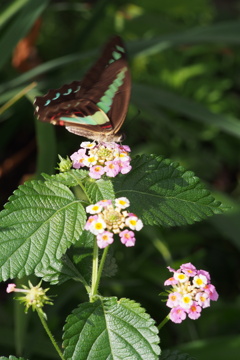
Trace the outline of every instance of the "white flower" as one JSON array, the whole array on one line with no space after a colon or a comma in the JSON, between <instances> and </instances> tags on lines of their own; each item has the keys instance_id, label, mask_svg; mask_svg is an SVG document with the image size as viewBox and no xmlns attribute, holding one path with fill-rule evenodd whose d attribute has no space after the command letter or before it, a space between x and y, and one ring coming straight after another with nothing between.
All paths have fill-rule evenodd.
<instances>
[{"instance_id":1,"label":"white flower","mask_svg":"<svg viewBox=\"0 0 240 360\"><path fill-rule=\"evenodd\" d=\"M208 280L207 282L207 277L204 275L201 274L199 275L194 276L193 281L194 286L198 288L200 288L204 287L207 284Z\"/></svg>"},{"instance_id":2,"label":"white flower","mask_svg":"<svg viewBox=\"0 0 240 360\"><path fill-rule=\"evenodd\" d=\"M115 206L121 209L125 209L125 208L129 207L130 203L128 199L126 197L123 197L115 199Z\"/></svg>"},{"instance_id":3,"label":"white flower","mask_svg":"<svg viewBox=\"0 0 240 360\"><path fill-rule=\"evenodd\" d=\"M85 157L83 162L85 166L91 167L90 166L96 165L98 158L95 156L87 156L89 157Z\"/></svg>"},{"instance_id":4,"label":"white flower","mask_svg":"<svg viewBox=\"0 0 240 360\"><path fill-rule=\"evenodd\" d=\"M183 295L180 301L180 303L181 307L185 309L189 309L191 306L193 302L192 297L188 294L184 294L186 295Z\"/></svg>"},{"instance_id":5,"label":"white flower","mask_svg":"<svg viewBox=\"0 0 240 360\"><path fill-rule=\"evenodd\" d=\"M137 217L138 216L133 215L127 218L125 222L128 227L132 230L136 230L138 231L142 229L143 225L142 221Z\"/></svg>"},{"instance_id":6,"label":"white flower","mask_svg":"<svg viewBox=\"0 0 240 360\"><path fill-rule=\"evenodd\" d=\"M97 204L92 204L94 205L90 205L86 207L86 212L92 214L96 214L101 212L103 208L102 206Z\"/></svg>"},{"instance_id":7,"label":"white flower","mask_svg":"<svg viewBox=\"0 0 240 360\"><path fill-rule=\"evenodd\" d=\"M102 219L98 217L98 219L93 221L92 222L90 225L90 229L89 227L90 232L94 234L95 235L96 235L100 234L104 232L106 228L106 223Z\"/></svg>"},{"instance_id":8,"label":"white flower","mask_svg":"<svg viewBox=\"0 0 240 360\"><path fill-rule=\"evenodd\" d=\"M95 147L96 145L96 143L94 142L83 142L79 145L83 148L85 148L90 149Z\"/></svg>"},{"instance_id":9,"label":"white flower","mask_svg":"<svg viewBox=\"0 0 240 360\"><path fill-rule=\"evenodd\" d=\"M186 274L179 272L175 272L174 274L174 278L181 283L183 283L189 280L188 276Z\"/></svg>"}]
</instances>

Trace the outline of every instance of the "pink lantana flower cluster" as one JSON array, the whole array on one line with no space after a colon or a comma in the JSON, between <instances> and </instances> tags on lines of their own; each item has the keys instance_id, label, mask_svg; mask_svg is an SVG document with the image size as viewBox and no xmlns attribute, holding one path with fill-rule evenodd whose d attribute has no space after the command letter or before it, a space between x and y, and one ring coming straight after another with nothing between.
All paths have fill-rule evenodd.
<instances>
[{"instance_id":1,"label":"pink lantana flower cluster","mask_svg":"<svg viewBox=\"0 0 240 360\"><path fill-rule=\"evenodd\" d=\"M180 269L176 270L168 267L169 271L173 272L173 277L171 277L165 281L164 285L171 285L172 287L171 291L169 291L168 299L166 305L171 308L169 316L170 320L176 323L180 323L188 317L194 320L200 317L202 309L210 306L210 301L216 301L219 297L214 285L211 284L210 274L206 271L202 270L198 270L191 263L181 264Z\"/></svg>"},{"instance_id":2,"label":"pink lantana flower cluster","mask_svg":"<svg viewBox=\"0 0 240 360\"><path fill-rule=\"evenodd\" d=\"M97 243L99 248L104 248L113 243L114 239L114 234L119 234L120 240L125 246L129 247L134 246L136 241L135 237L134 230L138 231L142 229L143 225L142 221L133 213L129 213L125 210L130 204L129 200L125 197L121 197L114 200L103 200L96 203L97 204L89 205L86 209L87 213L91 214L86 222L85 229L96 235L97 239Z\"/></svg>"},{"instance_id":3,"label":"pink lantana flower cluster","mask_svg":"<svg viewBox=\"0 0 240 360\"><path fill-rule=\"evenodd\" d=\"M77 169L84 167L88 167L90 169L89 176L95 179L100 179L103 174L105 174L110 177L114 177L120 173L124 174L128 173L131 169L129 152L131 151L129 147L130 146L122 145L112 142L107 143L101 142L102 143L88 142L83 142L80 144L81 148L77 152L73 153L70 157L73 163L73 167Z\"/></svg>"}]
</instances>

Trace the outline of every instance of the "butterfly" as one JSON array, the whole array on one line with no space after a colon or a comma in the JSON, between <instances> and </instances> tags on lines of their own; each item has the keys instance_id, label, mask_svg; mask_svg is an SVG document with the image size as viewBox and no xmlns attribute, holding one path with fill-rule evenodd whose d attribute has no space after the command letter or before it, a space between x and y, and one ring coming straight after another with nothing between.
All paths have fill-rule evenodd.
<instances>
[{"instance_id":1,"label":"butterfly","mask_svg":"<svg viewBox=\"0 0 240 360\"><path fill-rule=\"evenodd\" d=\"M84 77L82 81L73 81L72 83L63 85L60 89L52 89L45 95L40 97L36 97L34 102L35 110L35 114L39 120L57 125L62 125L69 131L75 134L100 142L119 142L123 140L124 136L120 130L127 113L131 89L131 80L130 73L126 57L126 52L122 41L119 36L114 36L105 46L101 56Z\"/></svg>"}]
</instances>

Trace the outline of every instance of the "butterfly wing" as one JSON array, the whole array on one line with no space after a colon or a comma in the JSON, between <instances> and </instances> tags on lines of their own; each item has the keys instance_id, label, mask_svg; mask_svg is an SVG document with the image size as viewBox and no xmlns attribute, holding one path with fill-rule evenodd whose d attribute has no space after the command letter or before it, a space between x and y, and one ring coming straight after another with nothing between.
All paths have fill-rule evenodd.
<instances>
[{"instance_id":1,"label":"butterfly wing","mask_svg":"<svg viewBox=\"0 0 240 360\"><path fill-rule=\"evenodd\" d=\"M100 58L92 67L81 82L75 81L56 90L50 90L45 96L36 98L35 102L36 110L36 114L40 120L50 122L54 124L65 125L67 130L76 134L100 141L120 141L121 136L117 134L125 118L129 102L131 85L130 76L123 45L119 37L115 37L108 42Z\"/></svg>"},{"instance_id":2,"label":"butterfly wing","mask_svg":"<svg viewBox=\"0 0 240 360\"><path fill-rule=\"evenodd\" d=\"M84 93L92 88L99 81L102 76L103 72L112 64L116 61L120 59L126 59L126 54L124 44L119 36L114 36L108 41L103 50L101 55L94 65L89 69L87 73L86 73L82 82L81 92L79 93L79 97L82 97Z\"/></svg>"},{"instance_id":3,"label":"butterfly wing","mask_svg":"<svg viewBox=\"0 0 240 360\"><path fill-rule=\"evenodd\" d=\"M76 94L80 91L81 85L81 81L75 81L70 84L65 84L60 88L56 89L52 89L45 95L40 97L36 97L34 102L35 110L35 114L38 118L40 120L44 122L50 122L55 123L53 121L55 116L57 121L57 114L65 111L71 107L67 104L74 104L74 102L77 98Z\"/></svg>"},{"instance_id":4,"label":"butterfly wing","mask_svg":"<svg viewBox=\"0 0 240 360\"><path fill-rule=\"evenodd\" d=\"M101 124L99 125L91 126L91 128L86 129L94 132L94 138L96 137L95 133L98 132L102 141L121 141L122 135L118 133L125 119L129 103L131 86L130 73L126 61L121 59L116 61L106 68L99 80L90 90L85 92L84 96L92 105L96 103L96 111L92 117L95 117L96 123ZM78 127L74 127L68 125L66 129L78 135L82 135L82 128ZM105 117L105 123L103 120Z\"/></svg>"}]
</instances>

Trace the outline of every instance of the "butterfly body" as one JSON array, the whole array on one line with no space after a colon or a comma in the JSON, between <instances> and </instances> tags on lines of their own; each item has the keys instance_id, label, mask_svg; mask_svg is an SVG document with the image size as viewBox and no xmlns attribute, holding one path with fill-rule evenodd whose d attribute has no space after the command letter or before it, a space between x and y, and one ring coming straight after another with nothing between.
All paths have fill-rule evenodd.
<instances>
[{"instance_id":1,"label":"butterfly body","mask_svg":"<svg viewBox=\"0 0 240 360\"><path fill-rule=\"evenodd\" d=\"M46 95L36 98L34 103L35 107L35 113L39 120L57 125L65 126L67 130L75 134L86 137L93 140L106 142L115 141L120 142L123 138L120 129L126 117L130 95L131 84L130 75L125 55L125 51L120 37L115 37L107 43L102 55L96 63L88 72L82 81L76 81L65 85L58 89L50 90Z\"/></svg>"}]
</instances>

